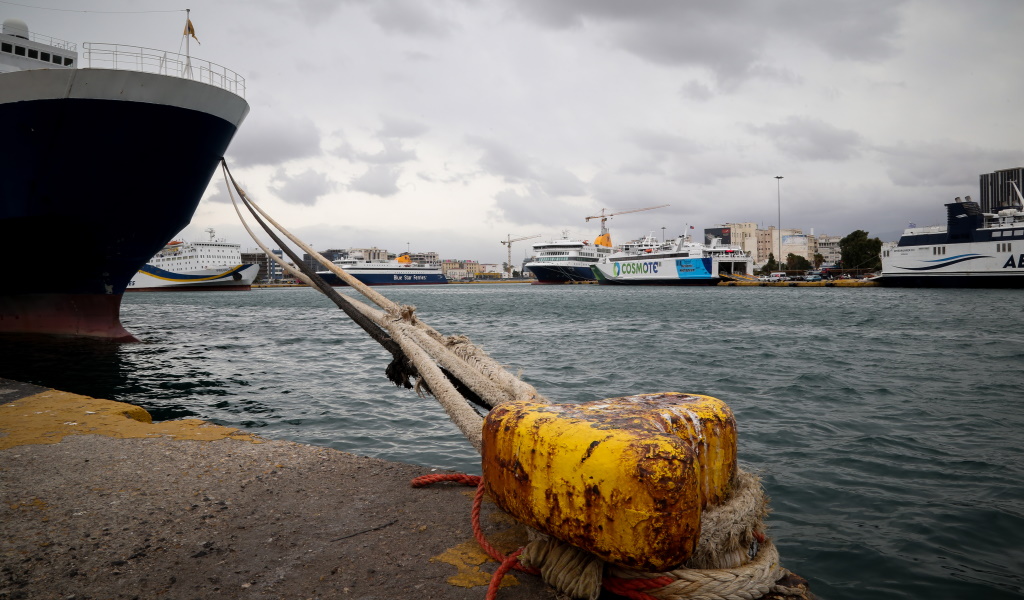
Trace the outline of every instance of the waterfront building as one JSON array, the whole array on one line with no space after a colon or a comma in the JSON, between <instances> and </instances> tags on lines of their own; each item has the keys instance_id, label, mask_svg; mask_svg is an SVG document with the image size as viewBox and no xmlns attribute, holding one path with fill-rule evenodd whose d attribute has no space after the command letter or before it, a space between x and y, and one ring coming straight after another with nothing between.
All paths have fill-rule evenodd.
<instances>
[{"instance_id":1,"label":"waterfront building","mask_svg":"<svg viewBox=\"0 0 1024 600\"><path fill-rule=\"evenodd\" d=\"M837 265L841 259L841 253L840 242L843 236L830 236L822 234L817 237L817 253L821 254L824 260L823 265Z\"/></svg>"},{"instance_id":2,"label":"waterfront building","mask_svg":"<svg viewBox=\"0 0 1024 600\"><path fill-rule=\"evenodd\" d=\"M720 238L723 245L736 245L741 247L745 252L749 253L755 264L761 262L758 257L757 230L757 224L750 222L744 223L727 223L717 225L713 228L704 228L704 243L710 244L711 239L715 237ZM766 254L764 260L768 260Z\"/></svg>"},{"instance_id":3,"label":"waterfront building","mask_svg":"<svg viewBox=\"0 0 1024 600\"><path fill-rule=\"evenodd\" d=\"M444 275L450 280L456 280L476 277L477 274L483 271L481 264L475 260L452 259L445 259L440 262L440 267Z\"/></svg>"}]
</instances>

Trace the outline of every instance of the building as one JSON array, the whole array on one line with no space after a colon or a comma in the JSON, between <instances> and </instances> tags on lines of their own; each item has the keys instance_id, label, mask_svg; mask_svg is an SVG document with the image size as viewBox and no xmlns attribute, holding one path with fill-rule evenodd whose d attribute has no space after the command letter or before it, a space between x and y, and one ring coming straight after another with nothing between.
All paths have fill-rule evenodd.
<instances>
[{"instance_id":1,"label":"building","mask_svg":"<svg viewBox=\"0 0 1024 600\"><path fill-rule=\"evenodd\" d=\"M243 263L250 263L258 265L258 273L255 281L262 282L278 280L283 277L283 269L279 264L271 259L261 250L249 250L251 251L241 253L241 259ZM281 259L283 256L283 251L279 249L270 250Z\"/></svg>"},{"instance_id":2,"label":"building","mask_svg":"<svg viewBox=\"0 0 1024 600\"><path fill-rule=\"evenodd\" d=\"M363 260L372 261L385 261L389 260L389 252L385 249L380 249L376 247L372 247L370 248L349 248L348 250L349 258L353 258L357 255L361 255ZM394 255L390 255L390 258L394 258Z\"/></svg>"},{"instance_id":3,"label":"building","mask_svg":"<svg viewBox=\"0 0 1024 600\"><path fill-rule=\"evenodd\" d=\"M441 261L437 252L421 252L413 253L409 253L410 258L413 262L426 264L432 266L437 267L441 266Z\"/></svg>"},{"instance_id":4,"label":"building","mask_svg":"<svg viewBox=\"0 0 1024 600\"><path fill-rule=\"evenodd\" d=\"M348 251L341 249L329 249L319 253L331 262L342 259L348 258ZM303 253L303 261L313 272L326 270L325 266L308 254Z\"/></svg>"},{"instance_id":5,"label":"building","mask_svg":"<svg viewBox=\"0 0 1024 600\"><path fill-rule=\"evenodd\" d=\"M720 238L723 245L738 245L745 251L749 253L755 263L759 263L758 254L757 233L758 229L756 223L726 223L704 230L704 243L710 244L712 238Z\"/></svg>"},{"instance_id":6,"label":"building","mask_svg":"<svg viewBox=\"0 0 1024 600\"><path fill-rule=\"evenodd\" d=\"M820 235L816 238L817 242L817 253L822 255L823 259L823 265L837 265L841 259L841 253L840 242L843 236L836 236Z\"/></svg>"},{"instance_id":7,"label":"building","mask_svg":"<svg viewBox=\"0 0 1024 600\"><path fill-rule=\"evenodd\" d=\"M480 262L470 260L450 259L446 259L439 262L441 269L446 278L452 280L471 279L476 277L478 273L484 272Z\"/></svg>"}]
</instances>

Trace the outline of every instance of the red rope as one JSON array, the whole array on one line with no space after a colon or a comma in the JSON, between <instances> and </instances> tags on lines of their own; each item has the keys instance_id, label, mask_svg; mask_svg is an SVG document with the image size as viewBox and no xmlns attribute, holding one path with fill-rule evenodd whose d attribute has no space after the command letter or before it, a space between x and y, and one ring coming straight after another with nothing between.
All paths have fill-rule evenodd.
<instances>
[{"instance_id":1,"label":"red rope","mask_svg":"<svg viewBox=\"0 0 1024 600\"><path fill-rule=\"evenodd\" d=\"M494 600L503 577L510 569L515 569L525 573L537 575L541 573L539 569L524 566L518 560L518 556L523 552L524 548L520 548L506 557L488 542L480 524L480 513L485 492L483 477L465 474L432 474L415 477L411 483L412 487L424 487L438 482L451 481L465 485L477 486L471 513L471 521L475 539L488 556L500 563L492 578L486 598L490 600Z\"/></svg>"},{"instance_id":2,"label":"red rope","mask_svg":"<svg viewBox=\"0 0 1024 600\"><path fill-rule=\"evenodd\" d=\"M411 486L415 488L421 487L425 487L434 483L449 481L453 481L465 485L474 486L479 485L483 479L479 476L464 474L454 473L452 474L432 474L415 477L411 482Z\"/></svg>"},{"instance_id":3,"label":"red rope","mask_svg":"<svg viewBox=\"0 0 1024 600\"><path fill-rule=\"evenodd\" d=\"M484 600L495 600L503 577L513 568L519 569L523 568L517 557L523 552L524 548L519 548L503 560L493 575Z\"/></svg>"}]
</instances>

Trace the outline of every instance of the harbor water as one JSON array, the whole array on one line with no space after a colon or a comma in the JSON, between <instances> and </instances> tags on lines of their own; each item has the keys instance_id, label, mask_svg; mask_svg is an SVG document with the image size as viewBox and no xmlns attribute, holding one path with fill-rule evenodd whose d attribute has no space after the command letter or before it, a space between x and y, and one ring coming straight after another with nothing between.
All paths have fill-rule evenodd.
<instances>
[{"instance_id":1,"label":"harbor water","mask_svg":"<svg viewBox=\"0 0 1024 600\"><path fill-rule=\"evenodd\" d=\"M382 288L391 299L416 306L418 316L444 334L464 334L553 401L576 402L645 392L677 391L712 395L729 403L738 421L740 466L760 474L773 506L768 525L786 567L808 579L821 599L1024 598L1024 296L1013 290L903 290L879 288L643 288L588 286L535 286L506 284ZM289 288L231 292L138 293L125 295L121 320L143 343L122 344L9 336L0 339L0 377L141 405L159 419L194 417L249 430L268 438L286 439L423 466L479 473L478 458L434 400L391 385L383 374L390 357L324 297L309 288Z\"/></svg>"}]
</instances>

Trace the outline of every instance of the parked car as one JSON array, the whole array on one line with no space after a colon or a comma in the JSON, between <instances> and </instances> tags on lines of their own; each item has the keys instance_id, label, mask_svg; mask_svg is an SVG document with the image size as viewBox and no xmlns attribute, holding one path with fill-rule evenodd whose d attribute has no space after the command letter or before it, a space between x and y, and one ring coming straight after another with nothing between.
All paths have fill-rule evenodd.
<instances>
[{"instance_id":1,"label":"parked car","mask_svg":"<svg viewBox=\"0 0 1024 600\"><path fill-rule=\"evenodd\" d=\"M822 277L819 275L809 275L805 276L804 280L808 282L818 282L822 281Z\"/></svg>"}]
</instances>

